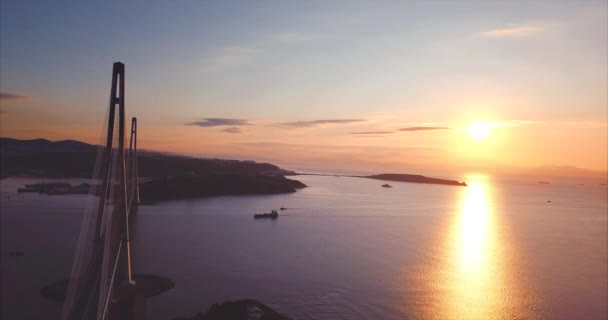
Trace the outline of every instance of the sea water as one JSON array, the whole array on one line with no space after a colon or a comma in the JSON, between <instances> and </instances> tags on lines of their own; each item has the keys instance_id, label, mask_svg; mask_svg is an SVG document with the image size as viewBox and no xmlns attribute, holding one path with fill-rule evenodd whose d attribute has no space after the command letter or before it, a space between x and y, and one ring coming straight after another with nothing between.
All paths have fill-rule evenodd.
<instances>
[{"instance_id":1,"label":"sea water","mask_svg":"<svg viewBox=\"0 0 608 320\"><path fill-rule=\"evenodd\" d=\"M245 298L257 299L296 319L607 319L608 281L608 202L605 181L560 180L547 185L529 181L506 181L480 175L467 177L468 187L391 182L392 188L382 188L383 181L359 178L327 176L295 176L309 187L292 194L264 196L233 196L169 202L139 207L132 236L134 272L160 275L174 280L175 288L147 300L148 319L156 320L193 315L214 303ZM39 288L69 275L84 208L97 199L87 195L51 196L16 192L18 187L40 180L9 178L1 181L1 217L2 319L57 318L62 307L41 297ZM253 219L253 214L285 207L277 220ZM9 256L11 251L24 251L24 256Z\"/></svg>"}]
</instances>

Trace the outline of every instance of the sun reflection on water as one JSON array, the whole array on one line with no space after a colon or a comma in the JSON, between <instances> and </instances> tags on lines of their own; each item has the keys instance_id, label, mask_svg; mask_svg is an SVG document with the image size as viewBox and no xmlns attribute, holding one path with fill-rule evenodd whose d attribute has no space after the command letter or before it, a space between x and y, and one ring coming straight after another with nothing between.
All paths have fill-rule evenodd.
<instances>
[{"instance_id":1,"label":"sun reflection on water","mask_svg":"<svg viewBox=\"0 0 608 320\"><path fill-rule=\"evenodd\" d=\"M493 254L495 243L495 231L492 224L493 220L490 203L489 187L481 182L471 182L463 196L460 213L456 216L458 223L454 224L454 238L452 252L455 256L458 267L451 271L450 288L445 294L443 299L449 309L444 311L455 319L486 319L496 310L498 299L496 290L492 288L498 280L499 272L495 267L497 262Z\"/></svg>"},{"instance_id":2,"label":"sun reflection on water","mask_svg":"<svg viewBox=\"0 0 608 320\"><path fill-rule=\"evenodd\" d=\"M460 218L459 234L460 232L459 247L461 256L460 261L463 271L477 271L484 261L486 251L487 247L489 206L485 189L485 185L480 183L470 183L469 188L463 201L462 210Z\"/></svg>"},{"instance_id":3,"label":"sun reflection on water","mask_svg":"<svg viewBox=\"0 0 608 320\"><path fill-rule=\"evenodd\" d=\"M467 178L468 187L457 190L458 194L452 210L441 217L433 228L436 233L431 243L426 243L429 257L407 273L406 300L401 310L405 316L417 319L461 319L465 320L508 319L518 318L523 319L538 318L539 302L533 289L526 281L525 274L517 268L518 253L513 250L514 246L509 229L505 227L506 218L497 211L506 209L496 204L497 198L502 198L495 187L482 176L471 176Z\"/></svg>"}]
</instances>

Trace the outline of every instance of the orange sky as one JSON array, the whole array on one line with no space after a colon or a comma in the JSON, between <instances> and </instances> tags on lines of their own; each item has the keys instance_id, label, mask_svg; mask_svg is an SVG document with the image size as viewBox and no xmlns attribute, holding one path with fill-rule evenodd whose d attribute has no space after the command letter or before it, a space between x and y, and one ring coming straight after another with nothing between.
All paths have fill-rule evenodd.
<instances>
[{"instance_id":1,"label":"orange sky","mask_svg":"<svg viewBox=\"0 0 608 320\"><path fill-rule=\"evenodd\" d=\"M0 83L0 136L20 138L76 139L98 144L106 114L112 61L126 62L128 116L138 116L141 148L203 156L258 160L287 165L368 170L483 170L558 165L565 165L602 171L608 170L608 88L607 3L600 1L579 2L563 1L464 2L454 3L394 3L376 7L365 3L341 6L313 4L291 4L280 7L256 7L234 11L232 7L202 3L177 4L169 9L151 6L144 16L135 4L120 9L116 19L138 15L138 24L123 26L109 24L102 12L113 9L116 4L102 3L75 8L80 14L73 16L59 6L3 6L1 10ZM477 140L469 135L469 126L477 120L492 128L486 138Z\"/></svg>"}]
</instances>

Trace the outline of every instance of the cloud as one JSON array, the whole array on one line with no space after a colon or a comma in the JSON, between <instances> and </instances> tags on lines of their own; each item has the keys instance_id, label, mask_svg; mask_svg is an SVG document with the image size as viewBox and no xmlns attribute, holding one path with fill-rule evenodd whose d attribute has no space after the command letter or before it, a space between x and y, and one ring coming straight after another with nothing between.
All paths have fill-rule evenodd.
<instances>
[{"instance_id":1,"label":"cloud","mask_svg":"<svg viewBox=\"0 0 608 320\"><path fill-rule=\"evenodd\" d=\"M206 58L204 61L204 71L212 72L241 67L249 64L255 60L261 50L252 47L244 46L231 46L221 49L216 55Z\"/></svg>"},{"instance_id":2,"label":"cloud","mask_svg":"<svg viewBox=\"0 0 608 320\"><path fill-rule=\"evenodd\" d=\"M223 132L236 134L241 133L243 133L242 129L238 127L231 127L221 130Z\"/></svg>"},{"instance_id":3,"label":"cloud","mask_svg":"<svg viewBox=\"0 0 608 320\"><path fill-rule=\"evenodd\" d=\"M219 118L204 118L203 120L190 123L186 125L192 125L202 127L207 127L228 126L254 125L245 120L241 119Z\"/></svg>"},{"instance_id":4,"label":"cloud","mask_svg":"<svg viewBox=\"0 0 608 320\"><path fill-rule=\"evenodd\" d=\"M387 136L384 135L356 135L353 137L358 138L382 138Z\"/></svg>"},{"instance_id":5,"label":"cloud","mask_svg":"<svg viewBox=\"0 0 608 320\"><path fill-rule=\"evenodd\" d=\"M408 127L396 129L399 131L411 132L416 131L428 131L443 130L447 130L451 129L447 127L431 126L416 126L412 127Z\"/></svg>"},{"instance_id":6,"label":"cloud","mask_svg":"<svg viewBox=\"0 0 608 320\"><path fill-rule=\"evenodd\" d=\"M21 101L30 99L30 97L18 94L2 92L0 92L0 100L7 101Z\"/></svg>"},{"instance_id":7,"label":"cloud","mask_svg":"<svg viewBox=\"0 0 608 320\"><path fill-rule=\"evenodd\" d=\"M538 120L506 120L508 121L496 122L491 122L490 124L491 126L500 127L505 127L518 126L532 124L537 124L542 122Z\"/></svg>"},{"instance_id":8,"label":"cloud","mask_svg":"<svg viewBox=\"0 0 608 320\"><path fill-rule=\"evenodd\" d=\"M494 29L482 32L481 34L486 37L491 38L505 38L526 37L540 33L545 30L539 26L525 25L520 26L513 26L511 27Z\"/></svg>"},{"instance_id":9,"label":"cloud","mask_svg":"<svg viewBox=\"0 0 608 320\"><path fill-rule=\"evenodd\" d=\"M282 32L267 35L251 42L232 45L220 48L215 52L203 57L202 66L203 72L218 72L230 70L248 66L254 63L260 58L266 56L279 47L290 44L298 44L313 43L323 41L329 38L328 35L302 32Z\"/></svg>"},{"instance_id":10,"label":"cloud","mask_svg":"<svg viewBox=\"0 0 608 320\"><path fill-rule=\"evenodd\" d=\"M317 34L300 32L284 32L272 34L269 38L272 42L279 43L308 43L321 41L327 39L326 35Z\"/></svg>"},{"instance_id":11,"label":"cloud","mask_svg":"<svg viewBox=\"0 0 608 320\"><path fill-rule=\"evenodd\" d=\"M276 126L287 128L300 128L313 127L325 125L336 124L351 124L366 121L365 119L325 119L323 120L300 121L286 122L273 124Z\"/></svg>"},{"instance_id":12,"label":"cloud","mask_svg":"<svg viewBox=\"0 0 608 320\"><path fill-rule=\"evenodd\" d=\"M355 135L375 135L390 134L395 133L392 131L368 131L364 132L352 132L348 134Z\"/></svg>"},{"instance_id":13,"label":"cloud","mask_svg":"<svg viewBox=\"0 0 608 320\"><path fill-rule=\"evenodd\" d=\"M604 121L574 120L526 120L516 119L514 120L508 120L497 122L490 122L490 125L497 127L514 127L528 125L550 125L559 126L566 125L589 126L608 126L608 122Z\"/></svg>"}]
</instances>

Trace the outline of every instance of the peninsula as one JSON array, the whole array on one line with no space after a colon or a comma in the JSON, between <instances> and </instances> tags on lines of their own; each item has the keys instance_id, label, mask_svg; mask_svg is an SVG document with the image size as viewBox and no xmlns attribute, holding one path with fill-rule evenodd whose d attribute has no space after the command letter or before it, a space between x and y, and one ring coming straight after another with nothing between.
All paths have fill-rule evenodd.
<instances>
[{"instance_id":1,"label":"peninsula","mask_svg":"<svg viewBox=\"0 0 608 320\"><path fill-rule=\"evenodd\" d=\"M414 183L435 184L455 186L467 186L466 182L461 182L454 180L442 179L438 178L434 178L421 175L407 174L400 174L390 173L362 176L364 175L340 175L334 174L312 173L290 173L286 175L304 175L323 176L327 176L360 178L375 179L377 180L392 181ZM385 183L382 187L390 188L391 186Z\"/></svg>"},{"instance_id":2,"label":"peninsula","mask_svg":"<svg viewBox=\"0 0 608 320\"><path fill-rule=\"evenodd\" d=\"M299 181L285 178L285 176L293 173L271 164L251 161L199 158L148 151L139 151L138 161L140 182L140 198L145 203L153 203L159 201L185 199L213 196L238 195L253 195L291 193L307 186ZM17 176L64 179L71 178L90 178L95 166L97 152L100 147L73 140L58 141L54 142L45 139L25 140L0 138L0 157L3 159L0 170L2 178ZM37 183L20 188L19 192L36 192L54 195L85 193L97 194L95 186L86 184L74 186L67 183Z\"/></svg>"},{"instance_id":3,"label":"peninsula","mask_svg":"<svg viewBox=\"0 0 608 320\"><path fill-rule=\"evenodd\" d=\"M406 174L377 174L379 175L362 176L360 177L365 178L389 181L405 182L414 183L436 184L458 186L467 186L466 182L461 182L454 180L441 179L428 177L420 175Z\"/></svg>"},{"instance_id":4,"label":"peninsula","mask_svg":"<svg viewBox=\"0 0 608 320\"><path fill-rule=\"evenodd\" d=\"M273 194L292 193L307 186L301 182L296 180L288 179L283 176L222 174L223 175L210 175L194 177L176 177L156 179L140 184L140 194L141 198L144 203L151 203L159 201L172 200L179 200L215 196L238 195L266 195Z\"/></svg>"}]
</instances>

